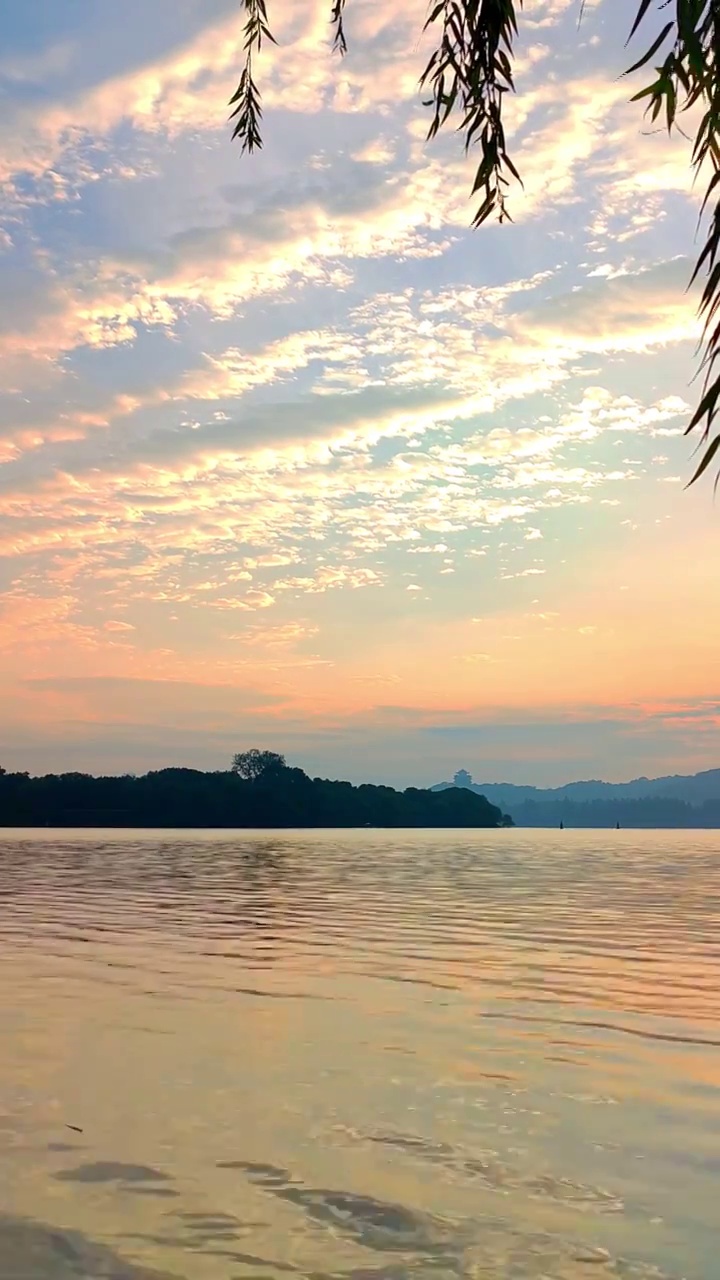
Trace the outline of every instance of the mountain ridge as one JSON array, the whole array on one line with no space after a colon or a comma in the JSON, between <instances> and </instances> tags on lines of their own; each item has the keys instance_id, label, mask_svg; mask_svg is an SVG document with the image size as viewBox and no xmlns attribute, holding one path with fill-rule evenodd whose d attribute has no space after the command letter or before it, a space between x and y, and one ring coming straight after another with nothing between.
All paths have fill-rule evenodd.
<instances>
[{"instance_id":1,"label":"mountain ridge","mask_svg":"<svg viewBox=\"0 0 720 1280\"><path fill-rule=\"evenodd\" d=\"M583 780L548 788L512 783L475 783L467 770L459 770L452 782L437 783L431 790L443 790L457 787L474 791L511 814L517 824L526 826L551 825L567 820L576 825L604 825L622 821L624 825L720 826L720 767L686 775L676 774L655 778L639 777L626 782L612 783L601 780Z\"/></svg>"}]
</instances>

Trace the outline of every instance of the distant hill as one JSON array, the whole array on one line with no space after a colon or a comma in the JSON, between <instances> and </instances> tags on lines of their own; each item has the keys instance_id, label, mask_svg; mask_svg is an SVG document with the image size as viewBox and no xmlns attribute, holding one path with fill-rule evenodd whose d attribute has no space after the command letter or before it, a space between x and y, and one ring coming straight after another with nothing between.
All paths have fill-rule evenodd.
<instances>
[{"instance_id":1,"label":"distant hill","mask_svg":"<svg viewBox=\"0 0 720 1280\"><path fill-rule=\"evenodd\" d=\"M597 780L573 782L560 787L546 789L508 783L475 783L465 770L459 770L452 782L437 783L431 790L466 789L483 796L512 816L517 826L556 826L562 821L567 826L613 826L619 821L622 826L647 827L720 827L720 768L691 775L674 775L653 779L643 777L624 783L609 783Z\"/></svg>"}]
</instances>

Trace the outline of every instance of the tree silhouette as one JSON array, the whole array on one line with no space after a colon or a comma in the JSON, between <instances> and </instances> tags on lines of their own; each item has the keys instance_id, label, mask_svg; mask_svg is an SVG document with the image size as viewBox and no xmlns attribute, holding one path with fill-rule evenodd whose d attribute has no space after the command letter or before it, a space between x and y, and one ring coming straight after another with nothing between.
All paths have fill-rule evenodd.
<instances>
[{"instance_id":1,"label":"tree silhouette","mask_svg":"<svg viewBox=\"0 0 720 1280\"><path fill-rule=\"evenodd\" d=\"M234 755L231 765L231 771L246 781L255 782L266 775L275 774L287 768L285 757L272 751L253 749L248 750Z\"/></svg>"},{"instance_id":2,"label":"tree silhouette","mask_svg":"<svg viewBox=\"0 0 720 1280\"><path fill-rule=\"evenodd\" d=\"M352 784L308 777L300 768L287 768L281 755L254 750L237 755L238 769L208 773L190 768L165 768L141 776L97 777L75 772L34 778L25 773L0 773L0 826L235 828L384 827L462 827L497 828L507 824L500 809L471 791L451 789L439 793L411 788L401 792L386 786Z\"/></svg>"},{"instance_id":3,"label":"tree silhouette","mask_svg":"<svg viewBox=\"0 0 720 1280\"><path fill-rule=\"evenodd\" d=\"M707 233L691 280L704 279L699 313L704 320L703 383L701 395L685 434L699 427L702 455L689 484L694 483L712 463L720 447L720 434L714 430L720 406L720 374L716 374L720 345L720 0L672 0L636 0L637 8L629 33L630 40L657 20L650 44L626 72L628 76L654 64L654 78L633 96L653 121L661 119L670 133L679 128L678 118L695 107L692 166L697 174L710 171L700 217L707 217ZM472 225L479 226L495 212L501 222L509 220L508 191L511 180L522 181L508 150L503 121L503 104L508 93L514 92L513 45L524 0L435 0L423 25L437 33L436 46L418 82L430 94L425 104L432 109L428 139L452 120L463 137L466 151L477 144L480 154L472 190L480 196ZM249 152L262 146L262 103L254 71L254 57L266 40L274 43L266 0L245 0L245 61L237 88L231 99L234 138ZM334 48L343 55L347 48L343 19L347 0L331 0L330 18ZM578 0L580 17L586 0Z\"/></svg>"}]
</instances>

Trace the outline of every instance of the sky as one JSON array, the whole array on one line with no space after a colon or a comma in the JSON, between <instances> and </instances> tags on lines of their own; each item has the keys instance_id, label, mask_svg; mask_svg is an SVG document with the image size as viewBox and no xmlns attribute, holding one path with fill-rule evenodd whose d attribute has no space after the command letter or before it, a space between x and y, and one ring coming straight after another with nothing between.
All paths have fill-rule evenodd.
<instances>
[{"instance_id":1,"label":"sky","mask_svg":"<svg viewBox=\"0 0 720 1280\"><path fill-rule=\"evenodd\" d=\"M719 765L720 688L717 517L710 484L687 490L694 444L682 435L698 393L696 294L686 289L697 247L698 187L693 188L687 140L652 128L629 98L626 2L596 0L579 19L578 0L527 0L517 50L517 96L507 102L507 136L524 184L510 191L511 224L471 230L473 161L452 129L430 144L417 82L429 50L420 0L347 0L348 56L331 53L328 0L268 0L277 47L264 49L256 68L265 103L263 152L247 157L230 141L227 104L242 64L243 16L240 0L26 0L0 12L0 763L13 770L135 772L171 765L224 769L234 752L254 745L278 750L313 775L424 786L467 767L478 780L539 783L686 772Z\"/></svg>"}]
</instances>

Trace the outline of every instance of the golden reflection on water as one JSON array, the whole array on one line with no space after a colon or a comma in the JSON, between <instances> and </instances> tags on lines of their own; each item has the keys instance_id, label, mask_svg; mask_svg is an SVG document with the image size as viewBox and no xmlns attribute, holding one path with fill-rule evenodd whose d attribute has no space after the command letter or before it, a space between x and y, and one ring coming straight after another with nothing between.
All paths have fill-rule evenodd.
<instances>
[{"instance_id":1,"label":"golden reflection on water","mask_svg":"<svg viewBox=\"0 0 720 1280\"><path fill-rule=\"evenodd\" d=\"M480 1280L580 1280L586 1276L714 1280L720 1084L720 847L715 833L480 832L146 833L67 832L5 833L0 840L0 950L3 1036L0 1063L0 1277L4 1280L148 1280L159 1272L190 1280L286 1276L364 1280L476 1277Z\"/></svg>"}]
</instances>

